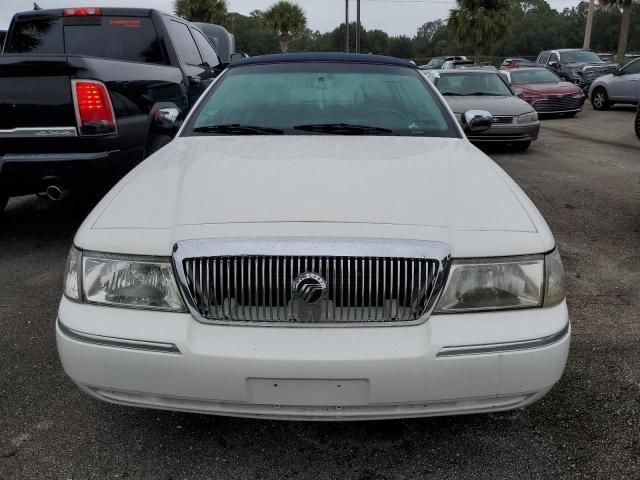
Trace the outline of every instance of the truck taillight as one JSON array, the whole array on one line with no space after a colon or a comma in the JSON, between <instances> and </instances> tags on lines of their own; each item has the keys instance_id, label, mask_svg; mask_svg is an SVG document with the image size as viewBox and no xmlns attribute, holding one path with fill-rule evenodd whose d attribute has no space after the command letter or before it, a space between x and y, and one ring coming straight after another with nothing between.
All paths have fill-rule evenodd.
<instances>
[{"instance_id":1,"label":"truck taillight","mask_svg":"<svg viewBox=\"0 0 640 480\"><path fill-rule=\"evenodd\" d=\"M107 88L102 82L90 80L73 80L72 83L73 94L77 120L81 135L102 135L116 133L116 121L113 109Z\"/></svg>"},{"instance_id":2,"label":"truck taillight","mask_svg":"<svg viewBox=\"0 0 640 480\"><path fill-rule=\"evenodd\" d=\"M64 9L64 16L101 16L101 8L87 7L89 8L70 8Z\"/></svg>"}]
</instances>

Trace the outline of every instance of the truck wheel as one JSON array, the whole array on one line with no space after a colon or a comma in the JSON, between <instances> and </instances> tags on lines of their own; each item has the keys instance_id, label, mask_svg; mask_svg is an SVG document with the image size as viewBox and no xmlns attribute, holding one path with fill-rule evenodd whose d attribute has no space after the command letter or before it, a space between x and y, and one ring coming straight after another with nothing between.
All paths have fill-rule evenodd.
<instances>
[{"instance_id":1,"label":"truck wheel","mask_svg":"<svg viewBox=\"0 0 640 480\"><path fill-rule=\"evenodd\" d=\"M3 212L8 202L8 196L5 195L0 193L0 214Z\"/></svg>"},{"instance_id":2,"label":"truck wheel","mask_svg":"<svg viewBox=\"0 0 640 480\"><path fill-rule=\"evenodd\" d=\"M611 105L606 91L603 87L598 87L592 94L591 102L595 110L599 110L600 111L609 109Z\"/></svg>"},{"instance_id":3,"label":"truck wheel","mask_svg":"<svg viewBox=\"0 0 640 480\"><path fill-rule=\"evenodd\" d=\"M512 144L512 150L518 152L523 152L527 150L530 146L531 145L531 141L525 141L521 142L516 142Z\"/></svg>"},{"instance_id":4,"label":"truck wheel","mask_svg":"<svg viewBox=\"0 0 640 480\"><path fill-rule=\"evenodd\" d=\"M161 149L173 140L172 136L157 134L151 134L148 138L146 148L145 146L144 158L147 158Z\"/></svg>"}]
</instances>

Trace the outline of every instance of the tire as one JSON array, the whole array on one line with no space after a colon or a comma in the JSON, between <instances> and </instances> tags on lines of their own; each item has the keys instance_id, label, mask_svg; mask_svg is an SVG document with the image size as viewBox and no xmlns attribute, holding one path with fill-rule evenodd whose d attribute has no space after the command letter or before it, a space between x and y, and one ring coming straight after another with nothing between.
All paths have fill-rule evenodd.
<instances>
[{"instance_id":1,"label":"tire","mask_svg":"<svg viewBox=\"0 0 640 480\"><path fill-rule=\"evenodd\" d=\"M0 214L2 214L2 213L6 207L9 199L8 196L4 195L0 193Z\"/></svg>"},{"instance_id":2,"label":"tire","mask_svg":"<svg viewBox=\"0 0 640 480\"><path fill-rule=\"evenodd\" d=\"M611 103L609 100L608 95L605 89L601 87L597 87L594 91L592 95L591 102L595 110L602 111L607 110L611 107Z\"/></svg>"},{"instance_id":3,"label":"tire","mask_svg":"<svg viewBox=\"0 0 640 480\"><path fill-rule=\"evenodd\" d=\"M145 159L160 150L169 143L173 140L173 137L167 135L157 134L151 134L148 139L144 154Z\"/></svg>"},{"instance_id":4,"label":"tire","mask_svg":"<svg viewBox=\"0 0 640 480\"><path fill-rule=\"evenodd\" d=\"M518 152L523 152L527 150L530 146L531 145L531 141L524 141L520 142L516 142L512 144L512 150Z\"/></svg>"}]
</instances>

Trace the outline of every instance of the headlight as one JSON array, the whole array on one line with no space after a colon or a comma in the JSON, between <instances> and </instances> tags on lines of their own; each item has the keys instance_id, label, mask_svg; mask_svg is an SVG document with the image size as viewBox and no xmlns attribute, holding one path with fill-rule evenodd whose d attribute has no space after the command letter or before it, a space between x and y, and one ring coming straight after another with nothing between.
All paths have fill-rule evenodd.
<instances>
[{"instance_id":1,"label":"headlight","mask_svg":"<svg viewBox=\"0 0 640 480\"><path fill-rule=\"evenodd\" d=\"M585 97L585 95L581 92L579 92L572 95L572 98L577 99L581 99Z\"/></svg>"},{"instance_id":2,"label":"headlight","mask_svg":"<svg viewBox=\"0 0 640 480\"><path fill-rule=\"evenodd\" d=\"M434 313L456 313L525 308L556 305L564 299L563 276L562 264L558 252L555 250L547 256L537 255L522 257L509 257L482 259L454 260L451 266L446 286Z\"/></svg>"},{"instance_id":3,"label":"headlight","mask_svg":"<svg viewBox=\"0 0 640 480\"><path fill-rule=\"evenodd\" d=\"M521 115L520 114L517 118L517 123L520 124L525 124L534 123L538 121L538 115L536 111L531 112Z\"/></svg>"},{"instance_id":4,"label":"headlight","mask_svg":"<svg viewBox=\"0 0 640 480\"><path fill-rule=\"evenodd\" d=\"M185 308L175 281L171 262L169 258L111 254L91 252L82 252L72 247L69 259L65 284L65 295L72 299L93 303L134 308L184 312Z\"/></svg>"}]
</instances>

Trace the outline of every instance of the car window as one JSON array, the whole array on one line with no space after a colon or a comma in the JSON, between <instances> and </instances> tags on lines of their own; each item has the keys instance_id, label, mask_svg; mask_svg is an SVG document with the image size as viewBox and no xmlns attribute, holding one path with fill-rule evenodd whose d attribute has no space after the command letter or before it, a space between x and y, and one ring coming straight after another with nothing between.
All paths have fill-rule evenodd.
<instances>
[{"instance_id":1,"label":"car window","mask_svg":"<svg viewBox=\"0 0 640 480\"><path fill-rule=\"evenodd\" d=\"M558 54L554 52L551 54L547 63L555 62L559 62L560 60L560 58Z\"/></svg>"},{"instance_id":2,"label":"car window","mask_svg":"<svg viewBox=\"0 0 640 480\"><path fill-rule=\"evenodd\" d=\"M626 74L635 74L640 73L640 59L632 62L626 65L623 69L623 73Z\"/></svg>"},{"instance_id":3,"label":"car window","mask_svg":"<svg viewBox=\"0 0 640 480\"><path fill-rule=\"evenodd\" d=\"M550 52L542 52L538 58L537 63L542 64L547 64L550 54Z\"/></svg>"},{"instance_id":4,"label":"car window","mask_svg":"<svg viewBox=\"0 0 640 480\"><path fill-rule=\"evenodd\" d=\"M515 71L511 73L512 83L516 85L542 83L552 83L559 82L560 78L551 71L544 69L538 70L525 70Z\"/></svg>"},{"instance_id":5,"label":"car window","mask_svg":"<svg viewBox=\"0 0 640 480\"><path fill-rule=\"evenodd\" d=\"M168 27L175 46L182 61L187 64L196 66L201 65L203 61L200 55L199 51L187 25L171 19L168 23Z\"/></svg>"},{"instance_id":6,"label":"car window","mask_svg":"<svg viewBox=\"0 0 640 480\"><path fill-rule=\"evenodd\" d=\"M191 31L199 49L201 54L204 61L208 63L210 67L217 67L220 63L217 53L211 45L208 39L200 32L191 28Z\"/></svg>"},{"instance_id":7,"label":"car window","mask_svg":"<svg viewBox=\"0 0 640 480\"><path fill-rule=\"evenodd\" d=\"M442 58L432 58L427 65L430 66L437 66L435 67L441 66L444 62L445 60Z\"/></svg>"},{"instance_id":8,"label":"car window","mask_svg":"<svg viewBox=\"0 0 640 480\"><path fill-rule=\"evenodd\" d=\"M442 75L437 85L438 90L444 95L461 96L484 95L504 96L505 95L511 96L512 92L498 74L470 72L467 74L460 74Z\"/></svg>"},{"instance_id":9,"label":"car window","mask_svg":"<svg viewBox=\"0 0 640 480\"><path fill-rule=\"evenodd\" d=\"M76 16L60 18L33 18L29 20L20 20L15 23L11 44L8 45L7 52L43 54L58 54L62 53L147 63L165 64L165 60L160 47L157 32L151 19L147 17L123 16Z\"/></svg>"},{"instance_id":10,"label":"car window","mask_svg":"<svg viewBox=\"0 0 640 480\"><path fill-rule=\"evenodd\" d=\"M231 68L219 80L193 116L185 134L197 134L193 129L216 125L240 124L281 129L287 134L302 134L293 127L306 125L344 124L361 125L392 130L394 134L408 136L459 137L459 133L446 109L416 69L381 65L329 63L291 63L287 64L257 65Z\"/></svg>"}]
</instances>

